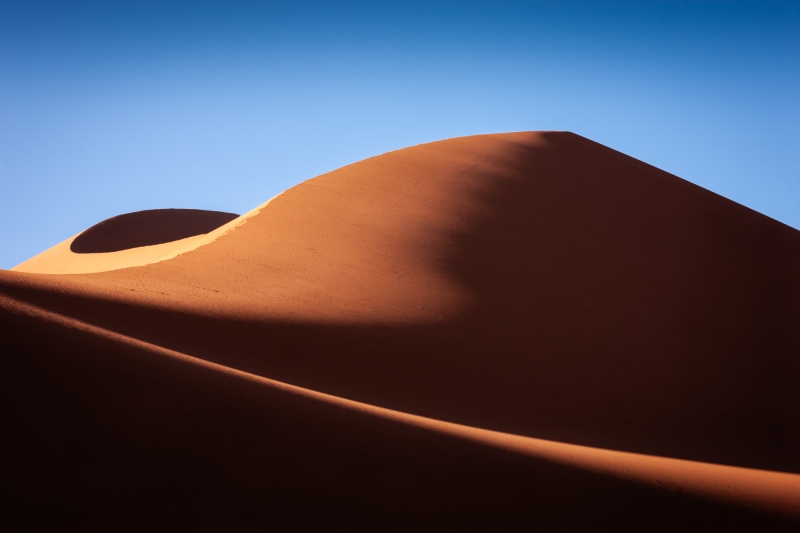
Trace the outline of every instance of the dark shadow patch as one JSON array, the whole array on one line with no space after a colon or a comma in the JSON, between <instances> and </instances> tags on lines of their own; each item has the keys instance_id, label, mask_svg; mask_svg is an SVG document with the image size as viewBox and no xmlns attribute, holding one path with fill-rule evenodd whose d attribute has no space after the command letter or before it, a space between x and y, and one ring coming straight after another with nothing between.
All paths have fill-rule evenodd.
<instances>
[{"instance_id":1,"label":"dark shadow patch","mask_svg":"<svg viewBox=\"0 0 800 533\"><path fill-rule=\"evenodd\" d=\"M70 246L70 250L75 253L103 253L120 251L140 247L161 244L208 233L237 218L239 215L232 213L192 209L154 209L135 212L112 217L91 227L76 237Z\"/></svg>"}]
</instances>

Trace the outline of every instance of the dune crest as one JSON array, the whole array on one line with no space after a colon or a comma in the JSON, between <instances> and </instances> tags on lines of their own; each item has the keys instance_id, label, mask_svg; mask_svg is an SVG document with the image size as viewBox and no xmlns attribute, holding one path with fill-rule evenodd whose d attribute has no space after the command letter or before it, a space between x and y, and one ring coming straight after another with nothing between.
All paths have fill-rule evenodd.
<instances>
[{"instance_id":1,"label":"dune crest","mask_svg":"<svg viewBox=\"0 0 800 533\"><path fill-rule=\"evenodd\" d=\"M26 517L42 504L53 510L52 523L140 529L165 524L228 530L348 526L352 529L658 530L792 531L800 519L800 357L800 232L630 157L568 132L524 132L459 138L406 148L350 165L294 186L269 203L167 253L151 264L68 275L0 271L1 391L14 416L4 456L17 458L8 475L9 498ZM163 244L84 257L145 253Z\"/></svg>"}]
</instances>

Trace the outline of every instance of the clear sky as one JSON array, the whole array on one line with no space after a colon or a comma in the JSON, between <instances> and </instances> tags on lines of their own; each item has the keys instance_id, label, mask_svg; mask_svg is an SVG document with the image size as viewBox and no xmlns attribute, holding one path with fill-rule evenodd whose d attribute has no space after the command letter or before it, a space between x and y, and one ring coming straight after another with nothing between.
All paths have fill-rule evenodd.
<instances>
[{"instance_id":1,"label":"clear sky","mask_svg":"<svg viewBox=\"0 0 800 533\"><path fill-rule=\"evenodd\" d=\"M800 229L800 2L713 1L539 2L308 2L32 1L0 1L0 268L8 268L108 217L137 210L170 207L199 208L243 213L297 182L361 159L418 143L471 134L526 130L570 130L657 166L794 227Z\"/></svg>"}]
</instances>

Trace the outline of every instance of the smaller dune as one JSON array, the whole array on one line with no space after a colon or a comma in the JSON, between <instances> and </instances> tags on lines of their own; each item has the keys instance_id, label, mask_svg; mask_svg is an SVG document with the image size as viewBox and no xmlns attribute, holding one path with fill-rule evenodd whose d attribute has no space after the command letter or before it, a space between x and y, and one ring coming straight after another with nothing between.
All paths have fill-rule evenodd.
<instances>
[{"instance_id":1,"label":"smaller dune","mask_svg":"<svg viewBox=\"0 0 800 533\"><path fill-rule=\"evenodd\" d=\"M208 233L237 218L239 215L232 213L192 209L156 209L135 212L112 217L97 224L84 231L73 240L70 246L71 251L77 253L102 253L115 252L140 247L162 244Z\"/></svg>"},{"instance_id":2,"label":"smaller dune","mask_svg":"<svg viewBox=\"0 0 800 533\"><path fill-rule=\"evenodd\" d=\"M116 216L101 222L10 269L19 272L46 274L69 274L94 273L146 265L170 259L209 243L240 225L267 205L268 201L242 216L232 213L192 209L160 209L140 211Z\"/></svg>"}]
</instances>

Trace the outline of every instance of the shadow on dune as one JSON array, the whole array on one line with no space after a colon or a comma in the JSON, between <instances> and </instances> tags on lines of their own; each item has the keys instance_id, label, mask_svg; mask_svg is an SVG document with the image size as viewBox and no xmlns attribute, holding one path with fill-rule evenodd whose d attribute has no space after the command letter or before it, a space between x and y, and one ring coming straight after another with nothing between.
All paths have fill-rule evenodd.
<instances>
[{"instance_id":1,"label":"shadow on dune","mask_svg":"<svg viewBox=\"0 0 800 533\"><path fill-rule=\"evenodd\" d=\"M13 519L16 531L72 528L123 531L253 531L316 528L373 531L445 530L650 531L792 531L795 525L784 519L615 478L510 453L503 450L285 394L218 372L186 365L70 328L53 328L44 336L41 322L7 314L0 308L7 329L0 330L0 341L18 357L0 359L2 376L13 376L0 391L3 403L16 406L10 431L0 446L8 460L0 490L9 511L0 522Z\"/></svg>"},{"instance_id":2,"label":"shadow on dune","mask_svg":"<svg viewBox=\"0 0 800 533\"><path fill-rule=\"evenodd\" d=\"M138 247L161 244L208 233L240 216L232 213L191 209L154 209L124 214L107 219L89 228L76 237L70 245L70 250L75 253L103 253L120 251Z\"/></svg>"}]
</instances>

